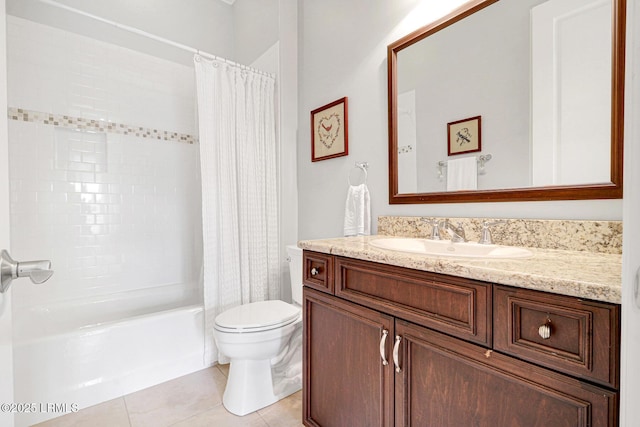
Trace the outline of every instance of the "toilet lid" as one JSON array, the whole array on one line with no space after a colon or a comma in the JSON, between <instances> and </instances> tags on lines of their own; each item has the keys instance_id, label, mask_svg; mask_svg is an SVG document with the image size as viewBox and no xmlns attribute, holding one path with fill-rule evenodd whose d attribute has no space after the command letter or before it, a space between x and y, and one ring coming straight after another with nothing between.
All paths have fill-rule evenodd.
<instances>
[{"instance_id":1,"label":"toilet lid","mask_svg":"<svg viewBox=\"0 0 640 427\"><path fill-rule=\"evenodd\" d=\"M300 316L300 308L279 300L256 302L235 307L220 314L216 317L215 322L217 327L228 329L255 331L276 327L280 325L289 323Z\"/></svg>"}]
</instances>

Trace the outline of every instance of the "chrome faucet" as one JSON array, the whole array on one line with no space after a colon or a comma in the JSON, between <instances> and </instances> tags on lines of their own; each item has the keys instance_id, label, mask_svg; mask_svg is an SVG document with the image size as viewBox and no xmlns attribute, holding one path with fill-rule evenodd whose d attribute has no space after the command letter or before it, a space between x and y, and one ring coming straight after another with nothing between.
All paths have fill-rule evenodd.
<instances>
[{"instance_id":1,"label":"chrome faucet","mask_svg":"<svg viewBox=\"0 0 640 427\"><path fill-rule=\"evenodd\" d=\"M463 242L467 241L464 228L460 224L456 225L453 224L447 220L445 220L443 225L444 229L448 231L451 237L451 242L456 243Z\"/></svg>"},{"instance_id":2,"label":"chrome faucet","mask_svg":"<svg viewBox=\"0 0 640 427\"><path fill-rule=\"evenodd\" d=\"M480 239L478 243L481 244L493 244L492 235L491 237L490 227L500 224L506 223L508 221L502 220L491 222L485 220L482 224L481 235Z\"/></svg>"},{"instance_id":3,"label":"chrome faucet","mask_svg":"<svg viewBox=\"0 0 640 427\"><path fill-rule=\"evenodd\" d=\"M440 231L439 229L441 221L436 218L429 219L425 218L422 218L422 220L428 223L432 226L431 233L429 239L432 240L441 240Z\"/></svg>"}]
</instances>

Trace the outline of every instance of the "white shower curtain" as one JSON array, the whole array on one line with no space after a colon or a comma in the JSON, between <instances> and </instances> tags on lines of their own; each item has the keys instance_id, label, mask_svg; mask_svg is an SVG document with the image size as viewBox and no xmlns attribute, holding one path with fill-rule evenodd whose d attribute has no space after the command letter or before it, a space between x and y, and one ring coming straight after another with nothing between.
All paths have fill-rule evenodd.
<instances>
[{"instance_id":1,"label":"white shower curtain","mask_svg":"<svg viewBox=\"0 0 640 427\"><path fill-rule=\"evenodd\" d=\"M205 361L211 363L219 359L213 336L214 317L225 310L244 303L280 298L279 257L277 148L275 130L275 81L273 77L220 61L211 61L196 54L194 58L196 74L202 189L205 331Z\"/></svg>"}]
</instances>

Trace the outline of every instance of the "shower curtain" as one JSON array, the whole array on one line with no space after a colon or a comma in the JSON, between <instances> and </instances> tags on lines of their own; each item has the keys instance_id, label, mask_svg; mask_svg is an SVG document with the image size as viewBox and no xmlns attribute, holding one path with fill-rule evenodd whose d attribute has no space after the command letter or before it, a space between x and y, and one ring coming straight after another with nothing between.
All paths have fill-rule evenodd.
<instances>
[{"instance_id":1,"label":"shower curtain","mask_svg":"<svg viewBox=\"0 0 640 427\"><path fill-rule=\"evenodd\" d=\"M246 303L280 298L279 255L277 150L275 128L275 79L271 76L221 61L212 61L196 55L194 59L196 75L201 173L203 229L203 267L205 322L205 362L212 363L220 358L212 335L215 316L225 310Z\"/></svg>"}]
</instances>

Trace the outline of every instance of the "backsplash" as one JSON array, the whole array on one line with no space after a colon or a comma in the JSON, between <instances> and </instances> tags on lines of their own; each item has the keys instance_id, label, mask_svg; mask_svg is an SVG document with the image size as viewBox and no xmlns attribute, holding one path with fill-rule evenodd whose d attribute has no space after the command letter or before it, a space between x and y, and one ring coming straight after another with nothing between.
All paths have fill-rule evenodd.
<instances>
[{"instance_id":1,"label":"backsplash","mask_svg":"<svg viewBox=\"0 0 640 427\"><path fill-rule=\"evenodd\" d=\"M622 221L544 220L518 219L507 219L506 223L492 227L491 232L494 243L504 245L530 247L546 249L554 249L616 254L622 254ZM378 216L378 234L405 237L429 237L431 233L431 226L427 220L433 217L412 217ZM448 219L453 223L462 225L466 233L466 238L470 241L479 241L483 221L497 221L503 218L437 218Z\"/></svg>"}]
</instances>

